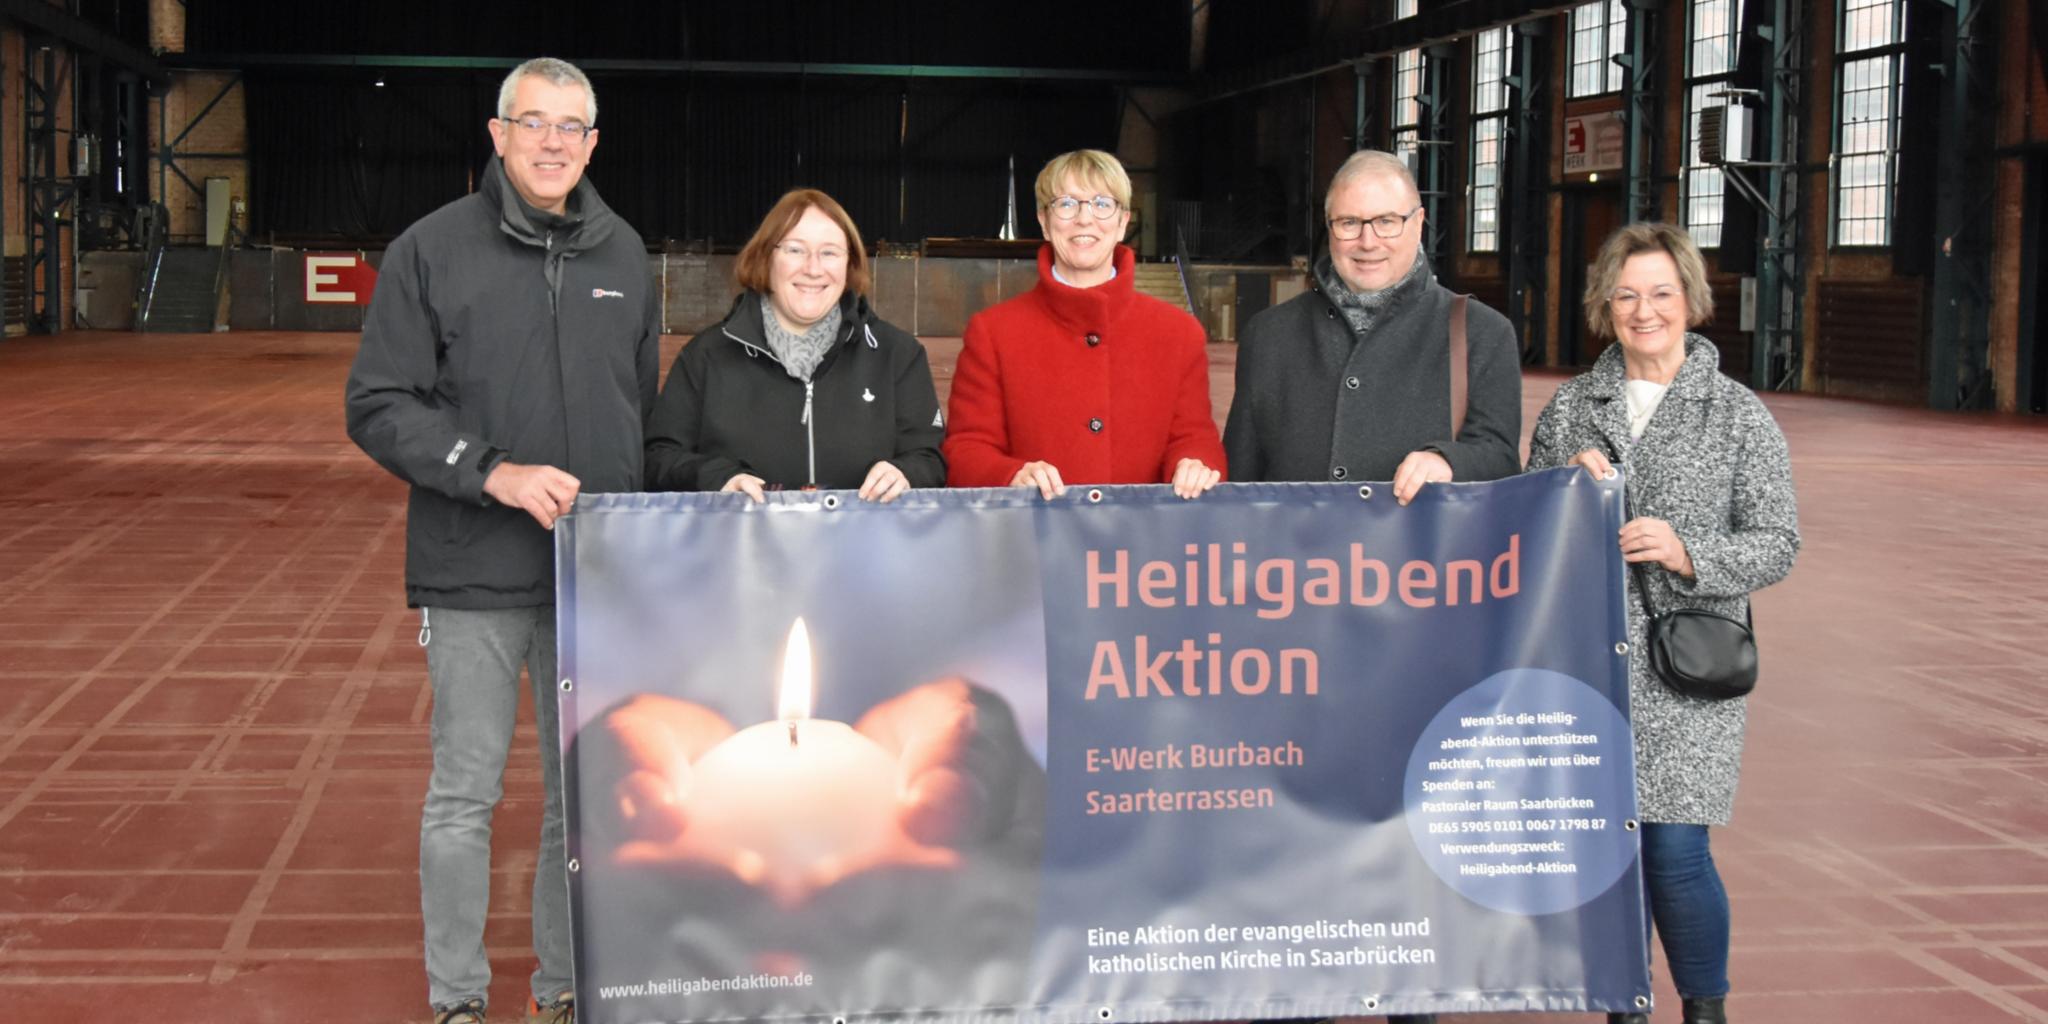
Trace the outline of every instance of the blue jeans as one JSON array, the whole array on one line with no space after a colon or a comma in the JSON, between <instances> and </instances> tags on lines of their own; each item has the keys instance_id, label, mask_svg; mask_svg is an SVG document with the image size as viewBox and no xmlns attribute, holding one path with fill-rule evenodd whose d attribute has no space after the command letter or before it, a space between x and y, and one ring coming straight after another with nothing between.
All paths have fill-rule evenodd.
<instances>
[{"instance_id":1,"label":"blue jeans","mask_svg":"<svg viewBox=\"0 0 2048 1024\"><path fill-rule=\"evenodd\" d=\"M420 855L421 899L430 1003L438 1009L487 996L492 971L482 942L489 907L492 814L503 793L503 773L514 735L522 664L532 681L544 791L540 845L532 889L532 935L538 966L531 978L533 996L545 1005L572 986L572 969L556 697L556 636L553 606L489 610L423 609L423 635L434 698L431 725L433 768L422 816Z\"/></svg>"},{"instance_id":2,"label":"blue jeans","mask_svg":"<svg viewBox=\"0 0 2048 1024\"><path fill-rule=\"evenodd\" d=\"M1696 999L1726 996L1730 988L1727 973L1730 939L1730 911L1727 896L1711 856L1708 827L1701 824L1642 823L1642 859L1651 917L1660 936L1674 985L1682 998Z\"/></svg>"}]
</instances>

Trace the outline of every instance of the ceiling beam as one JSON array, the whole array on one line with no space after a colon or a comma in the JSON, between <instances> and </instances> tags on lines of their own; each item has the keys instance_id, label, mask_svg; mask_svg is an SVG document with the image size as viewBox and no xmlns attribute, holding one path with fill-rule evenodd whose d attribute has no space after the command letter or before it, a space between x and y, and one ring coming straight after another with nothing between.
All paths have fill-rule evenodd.
<instances>
[{"instance_id":1,"label":"ceiling beam","mask_svg":"<svg viewBox=\"0 0 2048 1024\"><path fill-rule=\"evenodd\" d=\"M1423 46L1454 40L1483 29L1543 17L1579 6L1586 0L1440 0L1419 5L1424 9L1416 16L1330 37L1302 49L1235 71L1207 76L1197 102L1206 103L1319 75L1371 57L1381 57Z\"/></svg>"},{"instance_id":2,"label":"ceiling beam","mask_svg":"<svg viewBox=\"0 0 2048 1024\"><path fill-rule=\"evenodd\" d=\"M163 65L148 53L114 36L58 6L53 6L44 0L0 0L0 21L11 21L32 30L61 40L75 49L100 56L141 76L158 88L169 85L169 74Z\"/></svg>"},{"instance_id":3,"label":"ceiling beam","mask_svg":"<svg viewBox=\"0 0 2048 1024\"><path fill-rule=\"evenodd\" d=\"M589 59L574 61L585 72L658 75L693 74L749 76L853 76L864 77L1099 82L1134 84L1188 85L1185 73L1152 71L956 65L617 59ZM521 62L523 57L467 57L439 56L245 53L165 54L167 67L197 70L271 70L297 68L432 69L507 71Z\"/></svg>"}]
</instances>

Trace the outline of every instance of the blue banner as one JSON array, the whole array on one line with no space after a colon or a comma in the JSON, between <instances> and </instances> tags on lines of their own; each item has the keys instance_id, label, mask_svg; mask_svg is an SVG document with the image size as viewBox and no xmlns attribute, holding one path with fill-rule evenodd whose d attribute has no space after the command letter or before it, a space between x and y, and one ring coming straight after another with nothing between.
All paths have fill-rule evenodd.
<instances>
[{"instance_id":1,"label":"blue banner","mask_svg":"<svg viewBox=\"0 0 2048 1024\"><path fill-rule=\"evenodd\" d=\"M1050 503L1024 491L914 491L885 507L839 492L780 492L759 506L735 495L587 495L557 528L562 701L580 1018L590 1023L919 1014L930 1020L1155 1021L1344 1016L1443 1011L1634 1011L1650 993L1628 725L1620 486L1572 468L1489 484L1430 486L1407 508L1369 485L1228 485L1188 502L1159 487L1076 488Z\"/></svg>"}]
</instances>

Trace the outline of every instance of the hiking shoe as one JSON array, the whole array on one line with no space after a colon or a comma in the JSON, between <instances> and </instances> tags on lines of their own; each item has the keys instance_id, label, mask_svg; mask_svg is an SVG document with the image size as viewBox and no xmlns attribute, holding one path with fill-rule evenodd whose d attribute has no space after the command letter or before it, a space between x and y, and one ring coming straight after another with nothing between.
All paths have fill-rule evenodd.
<instances>
[{"instance_id":1,"label":"hiking shoe","mask_svg":"<svg viewBox=\"0 0 2048 1024\"><path fill-rule=\"evenodd\" d=\"M486 1024L486 1004L482 998L472 998L461 1003L437 1010L432 1024Z\"/></svg>"},{"instance_id":2,"label":"hiking shoe","mask_svg":"<svg viewBox=\"0 0 2048 1024\"><path fill-rule=\"evenodd\" d=\"M574 1005L575 999L573 991L564 991L549 1003L543 1004L536 1000L529 1003L528 1024L574 1024L575 1018Z\"/></svg>"}]
</instances>

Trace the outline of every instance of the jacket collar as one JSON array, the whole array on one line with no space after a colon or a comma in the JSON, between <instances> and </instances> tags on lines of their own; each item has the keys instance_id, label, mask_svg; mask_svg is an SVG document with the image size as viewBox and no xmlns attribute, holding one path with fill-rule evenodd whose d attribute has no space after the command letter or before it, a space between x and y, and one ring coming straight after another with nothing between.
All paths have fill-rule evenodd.
<instances>
[{"instance_id":1,"label":"jacket collar","mask_svg":"<svg viewBox=\"0 0 2048 1024\"><path fill-rule=\"evenodd\" d=\"M1391 286L1385 302L1373 315L1377 323L1389 314L1410 304L1419 296L1427 292L1436 279L1426 253L1418 250L1415 263L1408 274ZM1328 251L1323 251L1314 262L1310 276L1310 286L1334 312L1341 316L1346 305L1338 291L1347 287L1336 272Z\"/></svg>"},{"instance_id":2,"label":"jacket collar","mask_svg":"<svg viewBox=\"0 0 2048 1024\"><path fill-rule=\"evenodd\" d=\"M1626 393L1626 370L1621 344L1616 340L1604 350L1586 376L1592 395L1599 403L1595 409L1595 424L1608 441L1610 456L1626 452L1636 443L1630 436ZM1696 334L1685 335L1686 357L1665 396L1665 400L1706 401L1713 397L1719 366L1719 351L1709 340Z\"/></svg>"},{"instance_id":3,"label":"jacket collar","mask_svg":"<svg viewBox=\"0 0 2048 1024\"><path fill-rule=\"evenodd\" d=\"M1116 275L1109 280L1091 288L1079 288L1059 282L1052 275L1053 251L1049 242L1040 247L1038 259L1039 282L1033 293L1056 322L1076 332L1101 331L1123 314L1135 295L1135 254L1127 245L1117 244L1113 258Z\"/></svg>"},{"instance_id":4,"label":"jacket collar","mask_svg":"<svg viewBox=\"0 0 2048 1024\"><path fill-rule=\"evenodd\" d=\"M720 324L721 334L730 341L740 344L751 357L775 359L766 342L765 317L772 314L767 308L764 295L747 289L736 296L727 316ZM868 299L849 290L842 294L839 304L841 319L840 335L833 344L833 351L859 337L871 347L878 347L878 342L870 325L874 315Z\"/></svg>"},{"instance_id":5,"label":"jacket collar","mask_svg":"<svg viewBox=\"0 0 2048 1024\"><path fill-rule=\"evenodd\" d=\"M524 244L540 248L551 248L549 238L554 238L553 251L572 254L596 247L611 234L617 220L587 177L579 181L567 198L564 214L557 215L536 208L525 201L510 184L503 167L502 158L493 156L488 163L478 191L490 205L500 211L499 227L505 234Z\"/></svg>"},{"instance_id":6,"label":"jacket collar","mask_svg":"<svg viewBox=\"0 0 2048 1024\"><path fill-rule=\"evenodd\" d=\"M1689 332L1684 337L1686 357L1672 383L1668 394L1695 401L1708 400L1713 396L1720 360L1718 349L1705 337ZM1621 344L1617 341L1610 344L1601 354L1589 374L1589 382L1597 385L1594 394L1611 400L1623 398L1626 384L1626 370Z\"/></svg>"}]
</instances>

